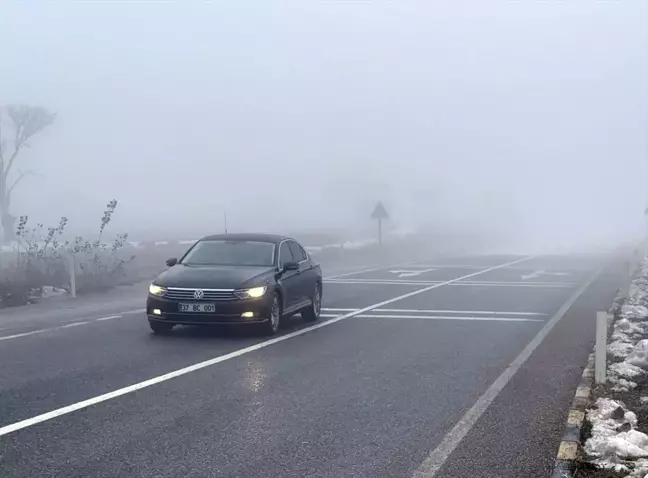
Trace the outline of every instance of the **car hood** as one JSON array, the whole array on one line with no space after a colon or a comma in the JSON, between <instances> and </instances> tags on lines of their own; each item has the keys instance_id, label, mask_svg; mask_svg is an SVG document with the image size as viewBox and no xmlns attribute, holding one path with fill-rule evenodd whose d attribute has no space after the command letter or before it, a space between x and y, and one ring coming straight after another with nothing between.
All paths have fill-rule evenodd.
<instances>
[{"instance_id":1,"label":"car hood","mask_svg":"<svg viewBox=\"0 0 648 478\"><path fill-rule=\"evenodd\" d=\"M234 289L261 285L275 272L275 268L267 267L241 266L200 266L177 264L158 276L153 283L165 287L197 288L208 289Z\"/></svg>"}]
</instances>

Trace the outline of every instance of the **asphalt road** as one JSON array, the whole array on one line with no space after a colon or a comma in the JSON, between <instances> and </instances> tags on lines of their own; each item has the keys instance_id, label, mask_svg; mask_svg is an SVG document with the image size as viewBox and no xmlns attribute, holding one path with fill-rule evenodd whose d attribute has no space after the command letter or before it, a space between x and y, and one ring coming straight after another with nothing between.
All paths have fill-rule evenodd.
<instances>
[{"instance_id":1,"label":"asphalt road","mask_svg":"<svg viewBox=\"0 0 648 478\"><path fill-rule=\"evenodd\" d=\"M453 477L491 477L548 476L558 446L567 409L593 341L595 311L609 308L620 280L618 268L605 266L610 256L562 256L536 257L480 255L448 258L395 267L370 266L354 271L337 271L325 282L324 316L314 328L295 317L287 322L278 338L269 340L245 329L176 328L171 337L152 336L137 300L138 289L121 300L118 292L100 303L89 302L80 308L30 309L22 318L16 311L0 321L0 477Z\"/></svg>"}]
</instances>

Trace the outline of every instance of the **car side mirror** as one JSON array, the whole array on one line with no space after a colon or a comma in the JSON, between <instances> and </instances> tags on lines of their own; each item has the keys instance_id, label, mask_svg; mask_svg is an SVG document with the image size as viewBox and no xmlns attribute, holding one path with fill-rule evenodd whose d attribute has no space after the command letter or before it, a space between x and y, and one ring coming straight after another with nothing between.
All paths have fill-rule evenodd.
<instances>
[{"instance_id":1,"label":"car side mirror","mask_svg":"<svg viewBox=\"0 0 648 478\"><path fill-rule=\"evenodd\" d=\"M292 271L300 269L299 268L299 264L296 262L286 262L283 266L282 272Z\"/></svg>"},{"instance_id":2,"label":"car side mirror","mask_svg":"<svg viewBox=\"0 0 648 478\"><path fill-rule=\"evenodd\" d=\"M172 267L178 263L178 259L176 258L171 258L166 260L166 264L168 267Z\"/></svg>"}]
</instances>

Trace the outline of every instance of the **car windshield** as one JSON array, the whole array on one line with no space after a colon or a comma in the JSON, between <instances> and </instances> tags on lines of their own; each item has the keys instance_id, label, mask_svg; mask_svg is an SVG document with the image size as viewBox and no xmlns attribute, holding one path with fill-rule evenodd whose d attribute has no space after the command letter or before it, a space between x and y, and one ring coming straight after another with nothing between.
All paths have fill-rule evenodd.
<instances>
[{"instance_id":1,"label":"car windshield","mask_svg":"<svg viewBox=\"0 0 648 478\"><path fill-rule=\"evenodd\" d=\"M250 241L244 241L206 240L198 243L192 248L182 260L181 263L187 265L219 265L242 266L272 266L274 262L274 252L275 244L270 242Z\"/></svg>"}]
</instances>

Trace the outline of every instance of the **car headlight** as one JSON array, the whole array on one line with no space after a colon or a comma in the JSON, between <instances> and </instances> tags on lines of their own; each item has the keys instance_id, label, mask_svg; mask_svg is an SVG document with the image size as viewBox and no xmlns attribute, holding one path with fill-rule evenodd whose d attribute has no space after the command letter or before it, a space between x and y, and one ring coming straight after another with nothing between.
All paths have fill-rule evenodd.
<instances>
[{"instance_id":1,"label":"car headlight","mask_svg":"<svg viewBox=\"0 0 648 478\"><path fill-rule=\"evenodd\" d=\"M163 296L167 290L166 288L153 284L152 283L149 287L149 293L153 295L159 296Z\"/></svg>"},{"instance_id":2,"label":"car headlight","mask_svg":"<svg viewBox=\"0 0 648 478\"><path fill-rule=\"evenodd\" d=\"M267 290L267 286L260 286L262 287L257 287L249 289L238 290L233 293L241 299L257 298L261 297L265 294Z\"/></svg>"}]
</instances>

